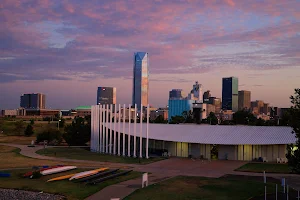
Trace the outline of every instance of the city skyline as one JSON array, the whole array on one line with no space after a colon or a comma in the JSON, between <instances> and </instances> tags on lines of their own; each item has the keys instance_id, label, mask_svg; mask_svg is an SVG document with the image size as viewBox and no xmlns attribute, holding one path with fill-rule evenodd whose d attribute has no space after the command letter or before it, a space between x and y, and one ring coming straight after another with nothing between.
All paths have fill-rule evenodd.
<instances>
[{"instance_id":1,"label":"city skyline","mask_svg":"<svg viewBox=\"0 0 300 200\"><path fill-rule=\"evenodd\" d=\"M201 1L131 1L114 2L110 1L92 2L66 1L62 2L42 0L28 2L24 1L4 0L0 6L1 19L0 52L0 109L16 108L19 104L19 96L24 93L39 92L47 95L47 108L73 108L79 105L92 105L95 101L95 91L99 85L116 87L118 91L118 103L132 103L132 54L139 50L147 52L151 55L151 75L149 79L149 104L159 107L166 105L169 91L174 88L181 88L188 93L191 84L197 79L203 86L203 91L210 90L213 96L221 97L221 81L222 77L235 76L239 78L239 90L251 90L252 100L260 99L279 107L289 107L290 103L289 97L299 85L300 41L299 34L300 30L299 1L277 2L268 1L260 2L227 0L215 2Z\"/></svg>"}]
</instances>

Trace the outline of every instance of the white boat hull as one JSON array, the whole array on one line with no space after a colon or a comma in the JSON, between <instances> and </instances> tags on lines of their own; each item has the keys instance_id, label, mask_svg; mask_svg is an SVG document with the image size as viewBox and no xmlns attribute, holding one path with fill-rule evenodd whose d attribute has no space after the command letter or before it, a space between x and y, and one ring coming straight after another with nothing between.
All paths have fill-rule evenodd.
<instances>
[{"instance_id":1,"label":"white boat hull","mask_svg":"<svg viewBox=\"0 0 300 200\"><path fill-rule=\"evenodd\" d=\"M78 168L75 166L62 166L64 167L52 168L54 169L45 170L40 173L43 175L48 175L62 172Z\"/></svg>"}]
</instances>

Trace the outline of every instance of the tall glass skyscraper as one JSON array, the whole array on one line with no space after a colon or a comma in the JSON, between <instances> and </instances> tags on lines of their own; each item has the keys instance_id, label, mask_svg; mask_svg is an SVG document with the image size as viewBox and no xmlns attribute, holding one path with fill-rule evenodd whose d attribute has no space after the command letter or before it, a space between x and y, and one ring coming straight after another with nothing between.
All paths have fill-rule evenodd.
<instances>
[{"instance_id":1,"label":"tall glass skyscraper","mask_svg":"<svg viewBox=\"0 0 300 200\"><path fill-rule=\"evenodd\" d=\"M225 110L231 110L234 112L238 111L238 78L234 77L228 77L222 79L222 109Z\"/></svg>"},{"instance_id":2,"label":"tall glass skyscraper","mask_svg":"<svg viewBox=\"0 0 300 200\"><path fill-rule=\"evenodd\" d=\"M145 52L137 52L135 53L134 54L134 59L133 80L133 90L132 105L137 104L138 110L142 109L141 108L141 104L146 107L148 103L148 94L149 80L148 82L149 73L148 69L149 65L149 54Z\"/></svg>"}]
</instances>

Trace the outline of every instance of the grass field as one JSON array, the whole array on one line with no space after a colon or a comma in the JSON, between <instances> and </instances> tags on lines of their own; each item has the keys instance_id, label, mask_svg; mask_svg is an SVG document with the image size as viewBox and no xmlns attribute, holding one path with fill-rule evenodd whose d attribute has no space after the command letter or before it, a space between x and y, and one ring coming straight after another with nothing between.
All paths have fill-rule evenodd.
<instances>
[{"instance_id":1,"label":"grass field","mask_svg":"<svg viewBox=\"0 0 300 200\"><path fill-rule=\"evenodd\" d=\"M68 172L52 175L44 176L39 179L27 179L20 176L29 170L15 170L11 171L12 175L10 178L5 178L5 181L0 181L0 188L10 188L26 190L39 191L43 191L48 193L52 193L65 195L69 199L84 199L89 196L93 194L107 186L121 182L141 176L142 172L130 172L129 174L110 180L104 182L96 185L85 185L82 183L75 183L67 180L52 182L46 182L48 179L63 175L70 174L75 172L86 171L82 169L73 170Z\"/></svg>"},{"instance_id":2,"label":"grass field","mask_svg":"<svg viewBox=\"0 0 300 200\"><path fill-rule=\"evenodd\" d=\"M11 136L20 135L20 134L16 132L15 127L15 126L16 121L18 121L20 121L20 119L15 119L17 120L15 121L12 121L8 120L0 119L0 133L3 135ZM45 130L47 130L50 128L57 128L58 124L58 123L54 121L49 123L46 121L35 121L33 125L34 135L35 135ZM23 121L23 131L21 131L23 135L24 130L25 132L26 126L31 122L29 121ZM63 130L62 128L61 130ZM1 132L2 131L4 132Z\"/></svg>"},{"instance_id":3,"label":"grass field","mask_svg":"<svg viewBox=\"0 0 300 200\"><path fill-rule=\"evenodd\" d=\"M59 157L73 159L84 160L88 160L106 162L129 163L127 164L146 164L165 159L160 157L146 159L132 158L120 156L116 156L104 154L96 153L91 152L82 148L46 148L44 151L44 149L37 151L38 154L55 157L53 156Z\"/></svg>"},{"instance_id":4,"label":"grass field","mask_svg":"<svg viewBox=\"0 0 300 200\"><path fill-rule=\"evenodd\" d=\"M291 173L291 172L287 164L283 164L269 163L248 163L244 165L237 169L236 170L236 171L249 172L256 172L260 173L264 171L268 172L269 173Z\"/></svg>"},{"instance_id":5,"label":"grass field","mask_svg":"<svg viewBox=\"0 0 300 200\"><path fill-rule=\"evenodd\" d=\"M216 179L212 178L194 177L189 177L179 176L174 178L173 178L155 185L152 185L146 188L137 190L127 197L126 196L125 200L138 200L142 199L147 200L156 200L160 199L167 200L193 200L197 199L210 200L246 200L256 196L260 196L264 194L264 182L263 184L261 177L257 177L262 181L253 180L253 176L249 179L246 177L233 177L229 176ZM275 184L271 182L267 184L267 193L275 193ZM253 198L256 199L262 199L260 198ZM279 197L278 200L282 200Z\"/></svg>"},{"instance_id":6,"label":"grass field","mask_svg":"<svg viewBox=\"0 0 300 200\"><path fill-rule=\"evenodd\" d=\"M31 144L32 139L33 140L34 140L35 142L36 138L35 136L28 137L24 136L9 136L1 134L0 135L0 143L5 143L22 144L27 145Z\"/></svg>"},{"instance_id":7,"label":"grass field","mask_svg":"<svg viewBox=\"0 0 300 200\"><path fill-rule=\"evenodd\" d=\"M19 149L17 148L6 146L0 145L0 156L1 160L0 165L0 169L15 168L25 167L42 166L49 165L47 166L54 165L62 164L65 165L75 165L75 163L73 162L62 162L58 161L44 160L29 158L25 156L19 154ZM89 166L100 166L100 165L81 163L76 163L76 166L82 166L80 167Z\"/></svg>"}]
</instances>

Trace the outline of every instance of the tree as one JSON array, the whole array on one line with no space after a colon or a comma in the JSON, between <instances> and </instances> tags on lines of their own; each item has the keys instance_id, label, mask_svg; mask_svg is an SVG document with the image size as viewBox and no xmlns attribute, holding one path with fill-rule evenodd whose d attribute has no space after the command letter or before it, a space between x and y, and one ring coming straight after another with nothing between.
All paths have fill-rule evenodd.
<instances>
[{"instance_id":1,"label":"tree","mask_svg":"<svg viewBox=\"0 0 300 200\"><path fill-rule=\"evenodd\" d=\"M207 118L207 122L212 125L214 125L218 124L218 120L216 116L213 112L210 112L208 117Z\"/></svg>"},{"instance_id":2,"label":"tree","mask_svg":"<svg viewBox=\"0 0 300 200\"><path fill-rule=\"evenodd\" d=\"M22 135L24 132L24 126L25 126L24 122L20 120L21 121L16 121L15 124L14 133L15 131L16 135Z\"/></svg>"},{"instance_id":3,"label":"tree","mask_svg":"<svg viewBox=\"0 0 300 200\"><path fill-rule=\"evenodd\" d=\"M30 121L30 125L34 125L34 119L31 119Z\"/></svg>"},{"instance_id":4,"label":"tree","mask_svg":"<svg viewBox=\"0 0 300 200\"><path fill-rule=\"evenodd\" d=\"M169 124L176 124L183 123L185 120L186 119L182 116L177 116L179 115L175 116L172 116L170 121Z\"/></svg>"},{"instance_id":5,"label":"tree","mask_svg":"<svg viewBox=\"0 0 300 200\"><path fill-rule=\"evenodd\" d=\"M62 128L64 127L65 123L65 119L62 118L60 122L59 120L59 127Z\"/></svg>"},{"instance_id":6,"label":"tree","mask_svg":"<svg viewBox=\"0 0 300 200\"><path fill-rule=\"evenodd\" d=\"M233 122L236 124L241 124L245 125L250 124L255 124L256 120L256 118L253 114L246 110L242 110L235 112L233 115Z\"/></svg>"},{"instance_id":7,"label":"tree","mask_svg":"<svg viewBox=\"0 0 300 200\"><path fill-rule=\"evenodd\" d=\"M157 123L166 123L166 119L165 121L164 118L162 115L158 115L160 116L157 116L155 120L152 122Z\"/></svg>"},{"instance_id":8,"label":"tree","mask_svg":"<svg viewBox=\"0 0 300 200\"><path fill-rule=\"evenodd\" d=\"M294 134L297 139L295 146L294 144L288 145L288 152L286 156L288 159L288 164L292 170L292 171L296 173L300 173L300 88L297 89L295 89L295 91L294 96L290 97L292 105L288 112L289 112L290 116L289 120L289 124L293 129L292 134Z\"/></svg>"},{"instance_id":9,"label":"tree","mask_svg":"<svg viewBox=\"0 0 300 200\"><path fill-rule=\"evenodd\" d=\"M61 143L62 139L62 135L60 131L56 129L52 129L54 128L50 129L49 129L38 134L36 140L37 143L42 142L45 140L49 141L48 142L48 144L56 145L60 143Z\"/></svg>"},{"instance_id":10,"label":"tree","mask_svg":"<svg viewBox=\"0 0 300 200\"><path fill-rule=\"evenodd\" d=\"M193 123L194 122L193 118L193 114L191 110L187 111L183 111L182 113L182 117L183 116L185 120L183 121L186 123Z\"/></svg>"},{"instance_id":11,"label":"tree","mask_svg":"<svg viewBox=\"0 0 300 200\"><path fill-rule=\"evenodd\" d=\"M256 126L264 126L265 124L265 120L264 120L261 118L260 118L256 120Z\"/></svg>"},{"instance_id":12,"label":"tree","mask_svg":"<svg viewBox=\"0 0 300 200\"><path fill-rule=\"evenodd\" d=\"M84 145L90 140L91 132L91 123L89 119L90 118L85 118L89 121L85 122L86 120L80 117L75 119L74 120L71 125L66 126L65 128L65 132L63 135L63 137L67 143L71 146L72 145L76 145L81 146L79 145Z\"/></svg>"},{"instance_id":13,"label":"tree","mask_svg":"<svg viewBox=\"0 0 300 200\"><path fill-rule=\"evenodd\" d=\"M29 136L33 135L34 132L33 129L32 125L28 124L24 132L24 133L25 136Z\"/></svg>"}]
</instances>

